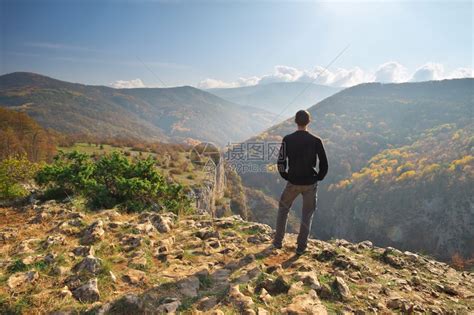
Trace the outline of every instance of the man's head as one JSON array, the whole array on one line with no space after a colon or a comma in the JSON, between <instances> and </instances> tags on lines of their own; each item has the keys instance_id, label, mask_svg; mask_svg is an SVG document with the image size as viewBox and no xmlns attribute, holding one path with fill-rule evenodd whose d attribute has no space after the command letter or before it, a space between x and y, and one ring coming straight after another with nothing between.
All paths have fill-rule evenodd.
<instances>
[{"instance_id":1,"label":"man's head","mask_svg":"<svg viewBox=\"0 0 474 315\"><path fill-rule=\"evenodd\" d=\"M299 128L305 128L309 123L311 119L310 113L308 111L304 110L300 110L296 113L295 117L295 121Z\"/></svg>"}]
</instances>

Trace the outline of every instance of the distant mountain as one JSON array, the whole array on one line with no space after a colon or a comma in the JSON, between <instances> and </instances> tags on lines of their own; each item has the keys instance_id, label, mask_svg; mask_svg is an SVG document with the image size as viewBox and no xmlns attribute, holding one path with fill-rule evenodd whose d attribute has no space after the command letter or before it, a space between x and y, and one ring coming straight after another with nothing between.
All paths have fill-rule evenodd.
<instances>
[{"instance_id":1,"label":"distant mountain","mask_svg":"<svg viewBox=\"0 0 474 315\"><path fill-rule=\"evenodd\" d=\"M282 113L281 117L287 117L293 114L293 111L303 108L307 108L325 98L337 93L341 88L332 87L310 83L296 82L282 82L275 83L236 88L214 89L209 89L208 91L218 96L235 103L260 108L278 114Z\"/></svg>"},{"instance_id":2,"label":"distant mountain","mask_svg":"<svg viewBox=\"0 0 474 315\"><path fill-rule=\"evenodd\" d=\"M393 245L410 250L423 250L446 260L457 251L466 257L473 255L474 233L472 188L474 184L474 160L472 151L474 135L473 113L474 105L474 79L451 80L396 84L369 83L346 89L309 108L314 120L311 126L313 132L323 139L328 153L330 169L327 177L319 188L319 206L313 226L313 234L323 239L336 238L346 238L353 241L369 239L385 246ZM278 198L282 188L283 182L276 173L241 173L244 184ZM263 132L249 141L280 141L283 136L294 131L295 127L292 118Z\"/></svg>"},{"instance_id":3,"label":"distant mountain","mask_svg":"<svg viewBox=\"0 0 474 315\"><path fill-rule=\"evenodd\" d=\"M37 74L18 72L0 76L0 105L12 109L26 112L43 126L67 133L93 134L99 136L115 136L143 138L149 140L172 141L183 141L190 139L215 142L221 145L244 139L267 128L275 115L263 110L235 104L209 93L189 86L168 88L115 89L103 86L91 86L61 81Z\"/></svg>"}]
</instances>

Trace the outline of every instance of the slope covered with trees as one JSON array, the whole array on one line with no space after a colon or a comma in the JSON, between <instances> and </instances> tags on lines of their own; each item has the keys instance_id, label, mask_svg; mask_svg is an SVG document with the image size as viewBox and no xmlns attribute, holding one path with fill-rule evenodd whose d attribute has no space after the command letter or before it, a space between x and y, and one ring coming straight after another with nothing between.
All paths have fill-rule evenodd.
<instances>
[{"instance_id":1,"label":"slope covered with trees","mask_svg":"<svg viewBox=\"0 0 474 315\"><path fill-rule=\"evenodd\" d=\"M430 253L446 259L455 252L462 251L464 256L470 256L473 234L472 223L464 219L467 213L472 217L472 199L462 192L473 185L472 177L466 173L472 166L472 141L473 79L461 79L418 83L390 84L373 83L356 86L340 92L308 109L314 118L310 129L324 140L329 159L330 171L319 191L319 207L313 227L314 234L321 238L344 237L354 240L362 240L369 237L383 245L397 244L400 248L413 249L426 248ZM283 185L276 172L262 173L241 173L244 183L248 186L260 189L271 196L278 197ZM295 130L294 122L290 119L271 128L250 141L280 141L283 136ZM413 233L417 226L426 227L425 219L431 222L452 222L450 231L429 232L427 228L418 228L428 232L415 243L412 239L420 234ZM398 230L392 216L397 216L408 223L391 239L389 229ZM393 158L383 157L392 154L412 154L405 157L399 157L395 166ZM421 204L434 216L424 216ZM377 222L371 230L363 228L372 221ZM432 184L426 184L429 176L435 178ZM265 162L272 166L275 161ZM434 185L440 179L442 184ZM379 203L371 203L375 198Z\"/></svg>"},{"instance_id":2,"label":"slope covered with trees","mask_svg":"<svg viewBox=\"0 0 474 315\"><path fill-rule=\"evenodd\" d=\"M0 107L0 160L13 156L24 155L31 161L36 162L46 160L50 160L56 152L56 143L59 135L43 128L25 113L18 112L6 109Z\"/></svg>"}]
</instances>

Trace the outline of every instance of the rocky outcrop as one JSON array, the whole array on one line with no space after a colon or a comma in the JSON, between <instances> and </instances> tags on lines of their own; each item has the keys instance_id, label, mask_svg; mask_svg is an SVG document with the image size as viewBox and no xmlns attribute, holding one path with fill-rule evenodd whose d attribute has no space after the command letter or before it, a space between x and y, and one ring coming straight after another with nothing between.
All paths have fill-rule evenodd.
<instances>
[{"instance_id":1,"label":"rocky outcrop","mask_svg":"<svg viewBox=\"0 0 474 315\"><path fill-rule=\"evenodd\" d=\"M216 201L223 197L226 183L225 182L225 173L224 162L222 156L216 156L209 159L205 165L204 170L207 174L207 178L202 182L200 186L193 189L191 196L195 201L196 208L203 213L215 215L216 211Z\"/></svg>"},{"instance_id":2,"label":"rocky outcrop","mask_svg":"<svg viewBox=\"0 0 474 315\"><path fill-rule=\"evenodd\" d=\"M5 284L0 286L0 295L4 296L0 310L7 313L14 309L18 299L30 301L24 313L46 312L109 314L203 313L210 314L237 313L247 314L406 313L466 314L474 312L474 277L472 273L456 271L449 266L419 254L388 248L379 248L368 241L353 243L343 240L322 241L311 239L306 254L294 255L296 235L288 234L282 249L270 248L273 230L265 224L249 222L238 216L217 218L207 215L191 215L178 218L173 214L148 212L140 214L121 213L116 211L101 211L84 214L81 218L83 225L80 233L56 234L58 224L70 219L72 211L69 204L49 203L42 211L50 214L50 221L30 225L19 233L22 226L36 216L36 209L0 209L0 234L14 233L15 237L4 237L1 242L0 279ZM85 236L93 241L93 245L80 245ZM85 235L98 235L90 238Z\"/></svg>"}]
</instances>

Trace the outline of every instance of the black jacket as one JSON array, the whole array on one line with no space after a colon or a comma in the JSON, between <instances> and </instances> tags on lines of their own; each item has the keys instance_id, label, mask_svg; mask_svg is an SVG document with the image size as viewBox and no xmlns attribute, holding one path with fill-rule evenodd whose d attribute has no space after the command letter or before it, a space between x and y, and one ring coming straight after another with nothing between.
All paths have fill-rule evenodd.
<instances>
[{"instance_id":1,"label":"black jacket","mask_svg":"<svg viewBox=\"0 0 474 315\"><path fill-rule=\"evenodd\" d=\"M278 168L280 175L291 183L297 185L310 185L315 183L324 179L328 171L328 163L322 140L307 131L300 130L284 137L282 143L279 153L278 162ZM317 159L319 159L319 172L316 171L316 167Z\"/></svg>"}]
</instances>

